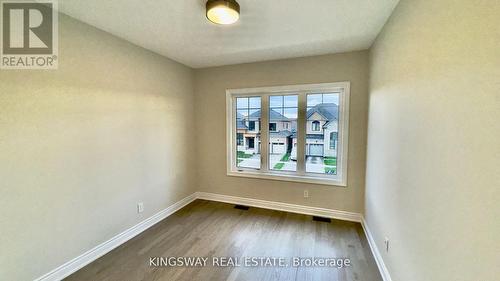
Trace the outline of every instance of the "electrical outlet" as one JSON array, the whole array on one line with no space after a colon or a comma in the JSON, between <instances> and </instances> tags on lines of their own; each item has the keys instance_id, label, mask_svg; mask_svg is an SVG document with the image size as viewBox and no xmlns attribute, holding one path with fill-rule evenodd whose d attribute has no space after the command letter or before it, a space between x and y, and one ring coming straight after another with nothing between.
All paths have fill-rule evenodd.
<instances>
[{"instance_id":1,"label":"electrical outlet","mask_svg":"<svg viewBox=\"0 0 500 281\"><path fill-rule=\"evenodd\" d=\"M387 237L385 237L384 241L386 252L390 251L389 250L389 238Z\"/></svg>"},{"instance_id":2,"label":"electrical outlet","mask_svg":"<svg viewBox=\"0 0 500 281\"><path fill-rule=\"evenodd\" d=\"M309 193L308 190L304 190L304 198L308 198L309 197Z\"/></svg>"},{"instance_id":3,"label":"electrical outlet","mask_svg":"<svg viewBox=\"0 0 500 281\"><path fill-rule=\"evenodd\" d=\"M144 204L142 202L138 202L140 203L137 203L137 213L142 213L144 210Z\"/></svg>"}]
</instances>

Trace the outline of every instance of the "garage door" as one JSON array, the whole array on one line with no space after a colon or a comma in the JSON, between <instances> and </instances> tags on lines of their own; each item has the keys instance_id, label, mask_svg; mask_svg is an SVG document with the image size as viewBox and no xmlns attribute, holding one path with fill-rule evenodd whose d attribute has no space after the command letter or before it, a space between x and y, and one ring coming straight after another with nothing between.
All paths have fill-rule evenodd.
<instances>
[{"instance_id":1,"label":"garage door","mask_svg":"<svg viewBox=\"0 0 500 281\"><path fill-rule=\"evenodd\" d=\"M310 144L309 147L309 155L312 156L323 156L323 144Z\"/></svg>"},{"instance_id":2,"label":"garage door","mask_svg":"<svg viewBox=\"0 0 500 281\"><path fill-rule=\"evenodd\" d=\"M280 154L285 153L285 147L284 143L273 143L272 145L272 149L271 153L274 154Z\"/></svg>"}]
</instances>

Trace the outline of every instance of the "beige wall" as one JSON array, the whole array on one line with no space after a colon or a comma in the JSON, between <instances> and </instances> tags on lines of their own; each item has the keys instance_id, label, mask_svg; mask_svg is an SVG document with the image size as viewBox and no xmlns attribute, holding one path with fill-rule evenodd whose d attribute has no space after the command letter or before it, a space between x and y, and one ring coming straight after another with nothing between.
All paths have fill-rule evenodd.
<instances>
[{"instance_id":1,"label":"beige wall","mask_svg":"<svg viewBox=\"0 0 500 281\"><path fill-rule=\"evenodd\" d=\"M255 63L195 70L197 153L196 161L198 169L198 187L200 191L268 200L356 212L363 212L366 133L368 92L368 53L364 51L341 54ZM226 176L226 151L225 90L229 88L238 88L313 83L332 82L351 81L351 92L348 179L348 188L341 187L235 177ZM303 198L303 189L309 189L310 198Z\"/></svg>"},{"instance_id":2,"label":"beige wall","mask_svg":"<svg viewBox=\"0 0 500 281\"><path fill-rule=\"evenodd\" d=\"M496 0L479 1L459 0L402 0L377 40L371 51L371 70L366 189L366 219L379 248L383 249L384 235L390 238L390 252L382 254L394 281L448 281L497 280L499 275L500 196L500 2Z\"/></svg>"},{"instance_id":3,"label":"beige wall","mask_svg":"<svg viewBox=\"0 0 500 281\"><path fill-rule=\"evenodd\" d=\"M0 280L31 280L44 274L194 192L194 170L192 149L193 123L193 73L189 68L61 15L60 20L60 54L59 69L54 71L0 71ZM136 202L145 202L145 211L141 215L136 213Z\"/></svg>"},{"instance_id":4,"label":"beige wall","mask_svg":"<svg viewBox=\"0 0 500 281\"><path fill-rule=\"evenodd\" d=\"M497 277L499 224L499 121L500 10L498 1L402 0L372 49L370 62L367 51L193 70L61 15L60 20L60 63L57 71L0 71L0 276L2 280L31 280L77 256L197 190L217 193L364 213L380 250L385 236L390 237L391 249L383 257L395 281L493 280ZM338 81L351 81L348 188L226 176L225 89ZM371 80L366 191L365 197L365 160L369 75ZM145 213L136 214L136 202L145 202ZM303 189L309 189L310 198L303 198Z\"/></svg>"}]
</instances>

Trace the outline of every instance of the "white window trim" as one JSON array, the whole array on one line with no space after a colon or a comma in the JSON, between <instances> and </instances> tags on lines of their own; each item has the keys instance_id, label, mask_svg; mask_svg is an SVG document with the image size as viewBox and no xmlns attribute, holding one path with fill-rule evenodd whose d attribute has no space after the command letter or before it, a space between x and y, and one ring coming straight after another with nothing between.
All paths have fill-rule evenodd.
<instances>
[{"instance_id":1,"label":"white window trim","mask_svg":"<svg viewBox=\"0 0 500 281\"><path fill-rule=\"evenodd\" d=\"M347 187L348 148L350 81L345 82L294 85L271 87L267 87L236 89L230 89L226 90L226 115L227 155L227 176L233 176L297 182L320 184ZM260 170L240 168L236 166L236 121L234 117L235 111L235 97L241 97L257 95L263 96L261 103L261 124L268 124L268 101L265 97L270 95L283 94L299 94L299 111L297 123L298 138L297 141L297 155L305 155L306 123L305 117L306 109L304 94L326 93L329 92L340 92L339 101L339 116L337 150L337 176L319 174L305 173L305 159L297 159L297 172L273 171L268 168L268 155L269 147L268 132L269 130L268 125L261 126L261 166Z\"/></svg>"}]
</instances>

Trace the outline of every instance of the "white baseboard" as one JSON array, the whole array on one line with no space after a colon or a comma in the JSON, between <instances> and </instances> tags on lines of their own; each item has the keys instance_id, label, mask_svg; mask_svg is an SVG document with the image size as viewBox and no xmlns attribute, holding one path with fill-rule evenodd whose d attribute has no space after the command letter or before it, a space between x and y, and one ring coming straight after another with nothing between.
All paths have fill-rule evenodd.
<instances>
[{"instance_id":1,"label":"white baseboard","mask_svg":"<svg viewBox=\"0 0 500 281\"><path fill-rule=\"evenodd\" d=\"M381 254L378 248L366 222L363 216L362 221L362 226L363 228L373 255L379 270L381 274L384 281L392 281L392 279L386 266L384 262Z\"/></svg>"},{"instance_id":2,"label":"white baseboard","mask_svg":"<svg viewBox=\"0 0 500 281\"><path fill-rule=\"evenodd\" d=\"M162 220L179 210L196 199L196 194L193 193L163 210L136 225L128 229L99 245L77 257L69 261L35 280L36 281L56 281L61 280L114 249L124 243L141 233Z\"/></svg>"},{"instance_id":3,"label":"white baseboard","mask_svg":"<svg viewBox=\"0 0 500 281\"><path fill-rule=\"evenodd\" d=\"M61 280L102 256L136 236L195 200L200 199L222 202L233 204L238 204L262 208L289 212L356 222L360 222L362 225L372 252L384 281L392 281L378 249L362 215L357 213L329 209L299 205L279 202L256 199L201 192L195 192L138 224L128 229L99 245L38 278L34 281L56 281Z\"/></svg>"},{"instance_id":4,"label":"white baseboard","mask_svg":"<svg viewBox=\"0 0 500 281\"><path fill-rule=\"evenodd\" d=\"M243 205L262 208L296 213L330 218L348 221L358 222L362 223L362 216L361 214L343 211L314 207L292 204L279 202L248 198L231 196L212 193L200 192L196 192L196 198L201 199Z\"/></svg>"}]
</instances>

